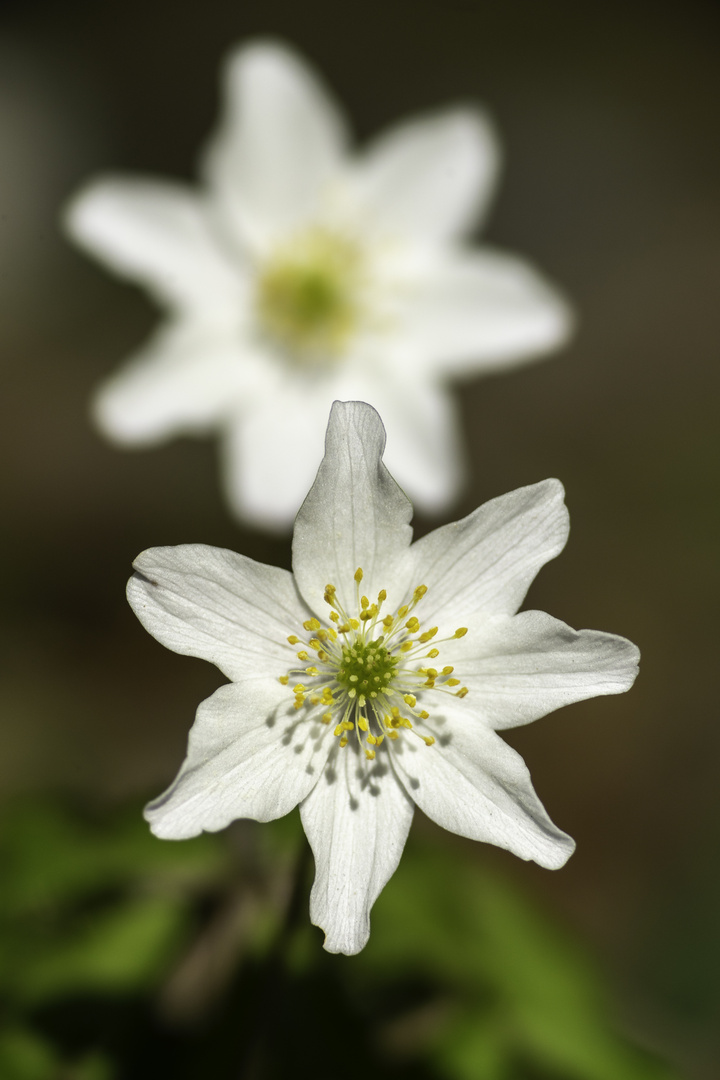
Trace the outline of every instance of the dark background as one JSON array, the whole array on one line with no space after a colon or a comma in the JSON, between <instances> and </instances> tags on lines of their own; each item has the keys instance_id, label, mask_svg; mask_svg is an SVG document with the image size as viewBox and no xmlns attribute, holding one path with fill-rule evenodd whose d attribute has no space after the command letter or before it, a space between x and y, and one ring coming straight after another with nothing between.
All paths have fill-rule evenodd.
<instances>
[{"instance_id":1,"label":"dark background","mask_svg":"<svg viewBox=\"0 0 720 1080\"><path fill-rule=\"evenodd\" d=\"M231 522L221 499L214 445L181 439L157 450L123 453L103 443L87 422L89 393L157 323L157 313L141 291L113 280L63 241L57 222L63 202L89 174L111 170L193 179L196 157L218 114L218 62L233 44L259 34L282 35L317 65L345 105L361 140L405 115L460 101L483 102L495 118L505 152L505 167L485 238L528 257L568 293L580 317L571 345L546 362L457 388L457 400L471 464L470 482L455 518L495 494L553 475L565 482L573 527L568 550L541 573L528 601L573 624L623 633L644 652L640 680L629 695L574 706L512 736L552 817L578 840L578 853L555 875L479 848L477 858L500 864L588 942L612 975L625 1028L680 1063L688 1076L713 1080L720 1057L720 870L718 672L718 415L720 316L719 12L714 4L690 0L598 4L412 0L333 4L285 0L182 5L166 0L55 3L26 0L0 8L0 508L0 691L2 796L54 791L98 807L156 794L175 773L196 706L220 681L210 666L165 652L138 627L123 598L131 559L146 546L197 541L234 548L264 561L289 565L289 546ZM420 519L419 534L436 523Z\"/></svg>"}]
</instances>

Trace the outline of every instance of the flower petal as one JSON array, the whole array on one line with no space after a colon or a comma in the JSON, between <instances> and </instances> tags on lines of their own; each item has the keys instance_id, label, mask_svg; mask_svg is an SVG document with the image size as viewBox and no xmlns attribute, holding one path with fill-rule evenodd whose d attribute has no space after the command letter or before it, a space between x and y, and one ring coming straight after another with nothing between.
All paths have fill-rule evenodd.
<instances>
[{"instance_id":1,"label":"flower petal","mask_svg":"<svg viewBox=\"0 0 720 1080\"><path fill-rule=\"evenodd\" d=\"M530 859L547 868L554 869L563 866L574 849L574 841L553 824L533 790L528 769L520 756L473 714L472 708L459 702L446 708L444 717L432 717L437 727L436 744L430 747L408 737L399 740L392 748L392 762L408 793L428 817L449 831L507 849L522 859Z\"/></svg>"},{"instance_id":2,"label":"flower petal","mask_svg":"<svg viewBox=\"0 0 720 1080\"><path fill-rule=\"evenodd\" d=\"M527 611L512 617L499 616L443 651L469 689L472 709L480 713L492 728L499 730L529 723L564 705L596 696L623 693L631 687L637 674L639 651L630 641L617 635L590 630L577 631L541 611Z\"/></svg>"},{"instance_id":3,"label":"flower petal","mask_svg":"<svg viewBox=\"0 0 720 1080\"><path fill-rule=\"evenodd\" d=\"M405 592L407 585L406 562L412 531L409 523L412 512L411 504L393 479L382 461L385 433L380 417L372 407L362 402L334 402L326 434L326 451L313 485L297 516L293 540L293 567L298 589L312 610L324 610L323 597L326 583L336 585L339 602L350 612L356 609L354 573L360 566L364 572L363 592L374 599L381 588L388 590L388 611L399 602L394 597Z\"/></svg>"},{"instance_id":4,"label":"flower petal","mask_svg":"<svg viewBox=\"0 0 720 1080\"><path fill-rule=\"evenodd\" d=\"M428 363L439 368L443 378L467 372L486 371L541 356L566 341L572 326L572 317L568 305L558 292L525 261L513 256L485 250L449 255L426 266L407 287L397 313L398 333Z\"/></svg>"},{"instance_id":5,"label":"flower petal","mask_svg":"<svg viewBox=\"0 0 720 1080\"><path fill-rule=\"evenodd\" d=\"M370 767L354 748L348 747L332 756L321 778L300 807L302 823L314 854L316 874L310 900L310 919L326 933L324 946L329 952L351 954L359 952L367 942L370 931L370 909L399 863L413 816L413 803L388 765L383 753Z\"/></svg>"},{"instance_id":6,"label":"flower petal","mask_svg":"<svg viewBox=\"0 0 720 1080\"><path fill-rule=\"evenodd\" d=\"M316 475L323 451L323 435L333 398L322 386L285 374L249 408L238 412L225 429L223 445L224 479L228 501L240 518L270 530L280 531L289 529Z\"/></svg>"},{"instance_id":7,"label":"flower petal","mask_svg":"<svg viewBox=\"0 0 720 1080\"><path fill-rule=\"evenodd\" d=\"M262 564L228 550L195 544L173 547L158 547L143 552L134 562L136 573L129 581L127 590L128 600L142 624L159 642L176 652L205 659L216 665L228 677L234 680L282 676L296 660L294 651L287 641L287 635L296 631L308 614L297 593L292 576L288 571Z\"/></svg>"},{"instance_id":8,"label":"flower petal","mask_svg":"<svg viewBox=\"0 0 720 1080\"><path fill-rule=\"evenodd\" d=\"M124 366L101 385L93 401L92 410L97 425L106 435L119 443L149 445L162 441L172 434L204 431L214 426L231 412L272 387L272 374L259 356L226 333L217 333L199 324L173 323L162 327Z\"/></svg>"},{"instance_id":9,"label":"flower petal","mask_svg":"<svg viewBox=\"0 0 720 1080\"><path fill-rule=\"evenodd\" d=\"M450 632L465 624L473 633L490 614L512 614L517 610L540 567L559 553L566 544L569 526L563 488L559 481L550 479L491 500L462 520L441 527L415 543L410 550L413 583L428 585L428 592L422 602L422 621L442 621L441 629Z\"/></svg>"},{"instance_id":10,"label":"flower petal","mask_svg":"<svg viewBox=\"0 0 720 1080\"><path fill-rule=\"evenodd\" d=\"M154 833L161 838L182 839L197 835L202 831L218 831L239 817L267 821L284 816L306 797L321 775L332 742L322 725L299 721L286 690L275 681L256 680L223 686L199 706L189 738L187 757L176 779L169 789L146 808L145 815Z\"/></svg>"},{"instance_id":11,"label":"flower petal","mask_svg":"<svg viewBox=\"0 0 720 1080\"><path fill-rule=\"evenodd\" d=\"M213 229L205 201L181 184L118 177L93 181L72 200L65 214L65 225L71 237L83 248L103 261L107 267L122 276L146 285L161 302L177 307L199 309L206 315L214 310L234 306L244 287L242 262L227 257Z\"/></svg>"},{"instance_id":12,"label":"flower petal","mask_svg":"<svg viewBox=\"0 0 720 1080\"><path fill-rule=\"evenodd\" d=\"M443 387L425 382L415 376L408 377L402 382L386 373L384 386L378 382L371 400L383 401L383 422L388 434L388 442L384 457L390 473L400 486L411 498L415 509L433 513L446 509L456 498L464 473L459 438L459 420L453 399Z\"/></svg>"},{"instance_id":13,"label":"flower petal","mask_svg":"<svg viewBox=\"0 0 720 1080\"><path fill-rule=\"evenodd\" d=\"M263 249L285 230L297 228L317 211L318 202L342 160L346 136L343 119L324 85L296 53L279 43L265 42L241 48L230 56L225 73L226 111L222 122L209 147L204 164L208 182L240 238Z\"/></svg>"},{"instance_id":14,"label":"flower petal","mask_svg":"<svg viewBox=\"0 0 720 1080\"><path fill-rule=\"evenodd\" d=\"M376 230L423 242L446 241L474 227L488 204L497 175L499 151L490 121L478 110L456 109L401 124L373 142L353 173L358 200Z\"/></svg>"},{"instance_id":15,"label":"flower petal","mask_svg":"<svg viewBox=\"0 0 720 1080\"><path fill-rule=\"evenodd\" d=\"M252 408L240 410L226 428L224 444L226 495L238 516L268 529L283 530L292 523L304 498L312 484L323 455L323 431L335 392L351 391L368 400L383 400L383 423L390 435L385 456L391 474L413 498L415 505L427 511L437 511L447 506L457 493L463 473L454 402L444 389L416 379L406 382L387 373L383 381L348 373L346 377L315 383L287 376L269 388Z\"/></svg>"}]
</instances>

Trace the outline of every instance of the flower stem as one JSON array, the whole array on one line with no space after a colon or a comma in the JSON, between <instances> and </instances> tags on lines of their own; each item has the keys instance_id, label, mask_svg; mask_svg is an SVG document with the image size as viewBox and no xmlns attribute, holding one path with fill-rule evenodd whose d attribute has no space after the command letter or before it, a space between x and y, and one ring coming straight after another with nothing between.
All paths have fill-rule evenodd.
<instances>
[{"instance_id":1,"label":"flower stem","mask_svg":"<svg viewBox=\"0 0 720 1080\"><path fill-rule=\"evenodd\" d=\"M237 1080L263 1080L270 1075L269 1057L272 1052L271 1031L278 1028L278 1019L283 1015L288 980L287 951L304 915L307 896L307 881L312 859L310 846L303 836L293 874L292 885L285 915L275 940L268 953L256 1002L254 1022L249 1026L252 1033L241 1053L239 1067L236 1073Z\"/></svg>"}]
</instances>

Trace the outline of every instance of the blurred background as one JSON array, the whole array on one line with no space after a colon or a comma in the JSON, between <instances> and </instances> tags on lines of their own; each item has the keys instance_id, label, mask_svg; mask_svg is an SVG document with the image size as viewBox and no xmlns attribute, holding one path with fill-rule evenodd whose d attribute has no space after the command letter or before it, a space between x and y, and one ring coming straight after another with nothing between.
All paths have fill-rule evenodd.
<instances>
[{"instance_id":1,"label":"blurred background","mask_svg":"<svg viewBox=\"0 0 720 1080\"><path fill-rule=\"evenodd\" d=\"M9 1080L141 1080L162 1070L175 1076L392 1076L514 1080L623 1080L720 1076L720 807L717 673L720 279L720 157L718 136L720 9L702 0L586 3L465 0L255 0L202 2L5 0L0 12L0 552L1 855L5 865L0 914L0 1076ZM271 827L240 823L223 835L174 846L147 836L139 808L175 776L196 706L221 680L210 665L166 652L141 629L123 598L131 561L146 546L203 541L288 567L290 542L244 529L224 509L213 442L180 439L153 451L123 452L105 444L88 423L88 395L156 325L158 313L142 291L113 279L62 239L57 220L67 197L92 173L115 171L189 179L219 109L218 65L231 45L259 34L282 36L314 62L346 107L360 141L408 114L460 101L482 102L496 119L506 163L485 239L531 258L575 303L580 323L571 345L547 361L456 388L471 469L455 518L496 494L554 475L565 482L572 524L569 548L540 574L527 602L573 624L621 633L641 645L641 676L631 694L575 705L512 735L554 820L578 840L577 854L555 874L441 833L418 813L406 858L374 910L371 942L359 958L328 957L307 918L308 867L294 865L303 838L296 819ZM418 518L418 536L439 523Z\"/></svg>"}]
</instances>

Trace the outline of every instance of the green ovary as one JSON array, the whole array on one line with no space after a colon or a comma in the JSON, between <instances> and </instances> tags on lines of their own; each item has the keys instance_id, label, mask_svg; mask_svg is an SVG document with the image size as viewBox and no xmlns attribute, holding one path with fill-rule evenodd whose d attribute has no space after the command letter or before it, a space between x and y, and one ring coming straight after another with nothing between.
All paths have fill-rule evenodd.
<instances>
[{"instance_id":1,"label":"green ovary","mask_svg":"<svg viewBox=\"0 0 720 1080\"><path fill-rule=\"evenodd\" d=\"M345 238L317 230L303 234L275 253L259 276L256 309L261 328L273 339L292 354L295 359L314 362L333 359L342 353L357 326L359 314L358 297L360 286L360 257L356 246Z\"/></svg>"},{"instance_id":2,"label":"green ovary","mask_svg":"<svg viewBox=\"0 0 720 1080\"><path fill-rule=\"evenodd\" d=\"M336 675L337 682L345 688L351 696L363 696L371 699L386 691L397 671L397 661L382 644L382 636L375 641L366 643L357 640L353 645L344 645L342 651L342 662Z\"/></svg>"}]
</instances>

